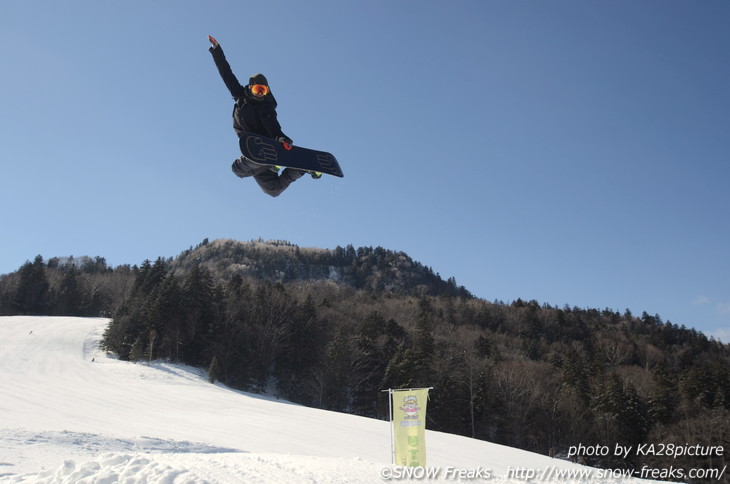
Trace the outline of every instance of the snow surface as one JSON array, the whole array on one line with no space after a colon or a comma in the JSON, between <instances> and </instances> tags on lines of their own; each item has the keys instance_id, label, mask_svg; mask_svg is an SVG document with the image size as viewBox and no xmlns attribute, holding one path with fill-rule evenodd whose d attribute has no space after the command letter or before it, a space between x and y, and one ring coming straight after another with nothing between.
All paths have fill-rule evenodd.
<instances>
[{"instance_id":1,"label":"snow surface","mask_svg":"<svg viewBox=\"0 0 730 484\"><path fill-rule=\"evenodd\" d=\"M600 479L599 470L491 443L427 430L428 467L437 477L403 476L404 469L391 466L390 428L388 422L310 408L269 397L232 390L220 384L210 384L200 369L165 363L139 364L120 361L97 349L108 319L52 317L0 317L0 482L67 483L373 483L384 482L383 475L397 481L522 483L531 482L631 483L648 482L635 479ZM573 471L589 473L583 478L556 477L558 472Z\"/></svg>"}]
</instances>

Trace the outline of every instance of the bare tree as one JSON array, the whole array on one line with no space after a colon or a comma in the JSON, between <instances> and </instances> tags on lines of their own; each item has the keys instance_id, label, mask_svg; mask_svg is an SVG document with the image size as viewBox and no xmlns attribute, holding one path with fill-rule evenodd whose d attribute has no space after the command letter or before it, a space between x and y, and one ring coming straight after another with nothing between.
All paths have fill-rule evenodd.
<instances>
[{"instance_id":1,"label":"bare tree","mask_svg":"<svg viewBox=\"0 0 730 484\"><path fill-rule=\"evenodd\" d=\"M606 361L611 367L615 367L629 363L633 354L633 347L626 337L619 333L610 333L600 332L595 339L596 347L604 357Z\"/></svg>"}]
</instances>

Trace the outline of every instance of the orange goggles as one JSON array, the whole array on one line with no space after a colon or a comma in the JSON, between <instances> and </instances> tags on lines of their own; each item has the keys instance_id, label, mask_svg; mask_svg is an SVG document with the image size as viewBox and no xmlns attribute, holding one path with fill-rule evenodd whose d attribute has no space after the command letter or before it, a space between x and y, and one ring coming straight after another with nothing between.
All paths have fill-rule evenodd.
<instances>
[{"instance_id":1,"label":"orange goggles","mask_svg":"<svg viewBox=\"0 0 730 484\"><path fill-rule=\"evenodd\" d=\"M250 89L253 94L260 95L267 95L269 92L269 87L265 85L261 84L254 84L256 85L252 85Z\"/></svg>"}]
</instances>

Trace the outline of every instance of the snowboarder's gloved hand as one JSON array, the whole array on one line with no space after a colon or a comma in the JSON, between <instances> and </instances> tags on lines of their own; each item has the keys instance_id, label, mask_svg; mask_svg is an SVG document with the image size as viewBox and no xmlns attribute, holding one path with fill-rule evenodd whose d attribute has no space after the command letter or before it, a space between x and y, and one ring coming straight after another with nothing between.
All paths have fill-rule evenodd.
<instances>
[{"instance_id":1,"label":"snowboarder's gloved hand","mask_svg":"<svg viewBox=\"0 0 730 484\"><path fill-rule=\"evenodd\" d=\"M211 48L208 50L212 50L211 51L217 48L218 48L219 44L218 43L213 37L209 35L208 37L210 44L211 42Z\"/></svg>"},{"instance_id":2,"label":"snowboarder's gloved hand","mask_svg":"<svg viewBox=\"0 0 730 484\"><path fill-rule=\"evenodd\" d=\"M286 136L282 136L278 138L277 137L277 141L281 142L287 150L292 148L293 142L289 137Z\"/></svg>"}]
</instances>

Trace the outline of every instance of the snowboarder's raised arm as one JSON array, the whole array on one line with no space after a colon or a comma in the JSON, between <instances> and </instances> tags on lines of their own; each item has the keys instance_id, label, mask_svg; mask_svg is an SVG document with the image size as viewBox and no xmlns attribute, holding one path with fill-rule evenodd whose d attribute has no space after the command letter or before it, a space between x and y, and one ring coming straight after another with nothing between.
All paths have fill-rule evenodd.
<instances>
[{"instance_id":1,"label":"snowboarder's raised arm","mask_svg":"<svg viewBox=\"0 0 730 484\"><path fill-rule=\"evenodd\" d=\"M244 95L245 90L233 73L221 47L213 38L209 36L209 39L211 43L210 51L220 75L231 94L234 98L238 98Z\"/></svg>"}]
</instances>

